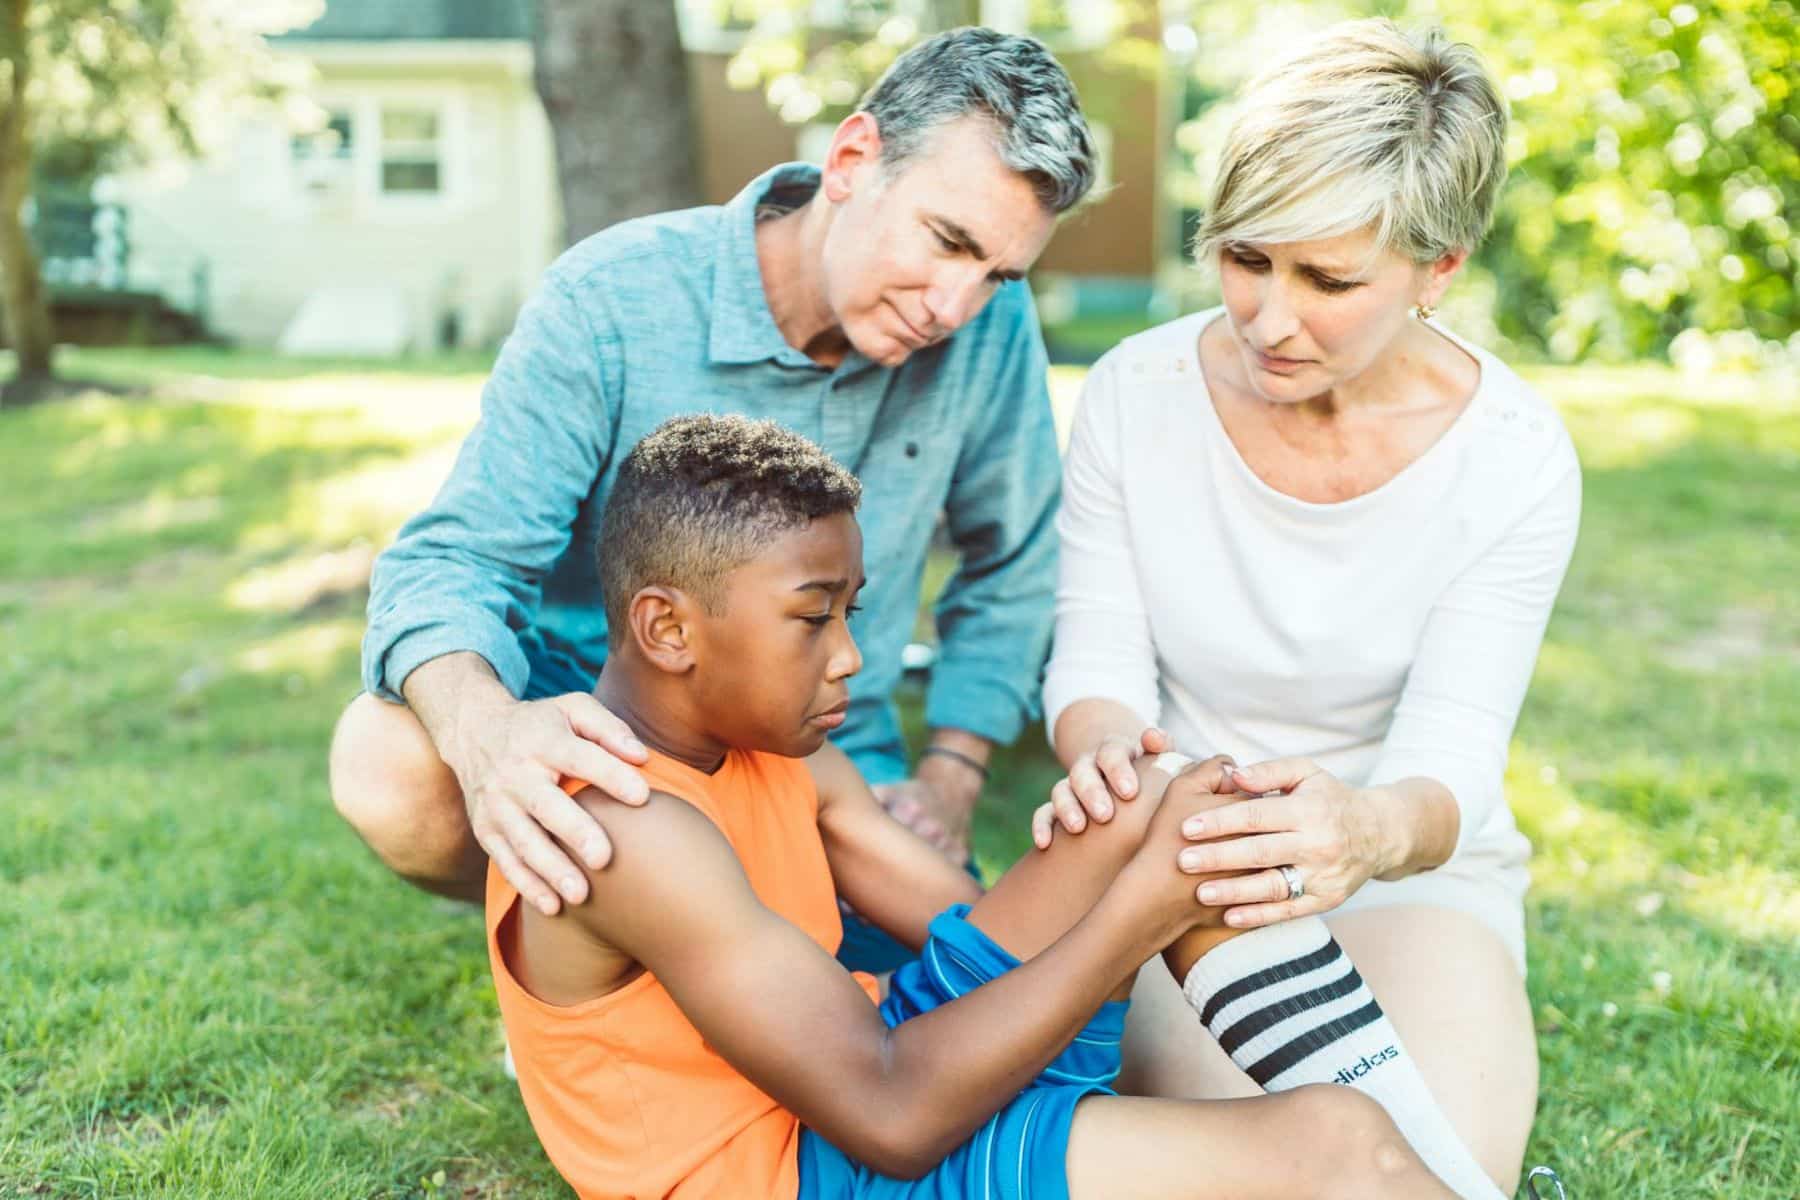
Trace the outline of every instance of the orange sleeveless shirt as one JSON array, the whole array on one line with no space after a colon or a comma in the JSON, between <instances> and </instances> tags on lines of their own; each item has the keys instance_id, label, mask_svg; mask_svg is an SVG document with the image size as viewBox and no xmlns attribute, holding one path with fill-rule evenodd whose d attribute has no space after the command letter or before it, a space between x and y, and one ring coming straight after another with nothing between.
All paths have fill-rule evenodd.
<instances>
[{"instance_id":1,"label":"orange sleeveless shirt","mask_svg":"<svg viewBox=\"0 0 1800 1200\"><path fill-rule=\"evenodd\" d=\"M798 1195L798 1122L710 1048L654 976L646 972L614 992L571 1006L547 1005L521 988L500 953L499 930L520 897L490 864L486 892L487 943L502 1017L530 1120L551 1161L584 1200L618 1197L737 1197L791 1200ZM818 793L802 760L733 750L712 776L656 753L643 772L652 788L680 797L706 815L730 842L761 902L835 954L843 936L840 915L817 824ZM857 976L874 1003L880 998L873 978ZM584 784L570 780L564 790L577 792Z\"/></svg>"}]
</instances>

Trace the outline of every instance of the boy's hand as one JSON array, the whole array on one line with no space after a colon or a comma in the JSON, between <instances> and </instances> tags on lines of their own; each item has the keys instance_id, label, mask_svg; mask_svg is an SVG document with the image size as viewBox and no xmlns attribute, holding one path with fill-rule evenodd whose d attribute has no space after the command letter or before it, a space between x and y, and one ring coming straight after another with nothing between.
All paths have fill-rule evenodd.
<instances>
[{"instance_id":1,"label":"boy's hand","mask_svg":"<svg viewBox=\"0 0 1800 1200\"><path fill-rule=\"evenodd\" d=\"M1216 879L1234 876L1240 872L1189 873L1179 864L1180 853L1191 843L1183 831L1184 822L1195 815L1232 802L1229 757L1219 756L1189 765L1163 788L1160 771L1145 772L1143 783L1146 796L1162 790L1162 802L1141 845L1121 876L1129 879L1151 914L1167 924L1170 939L1197 925L1223 925L1224 907L1202 905L1197 894L1202 885Z\"/></svg>"}]
</instances>

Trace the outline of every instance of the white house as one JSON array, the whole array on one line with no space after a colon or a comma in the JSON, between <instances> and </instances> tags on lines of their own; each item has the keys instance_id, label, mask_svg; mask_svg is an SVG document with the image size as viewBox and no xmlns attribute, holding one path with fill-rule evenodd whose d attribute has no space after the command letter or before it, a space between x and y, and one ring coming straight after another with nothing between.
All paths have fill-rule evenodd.
<instances>
[{"instance_id":1,"label":"white house","mask_svg":"<svg viewBox=\"0 0 1800 1200\"><path fill-rule=\"evenodd\" d=\"M179 295L195 260L205 261L205 319L213 332L228 339L304 353L384 354L497 341L509 328L519 305L560 248L560 214L549 129L533 87L525 0L336 0L313 25L275 40L277 48L310 61L317 79L310 92L317 130L297 132L292 116L268 110L244 120L230 143L206 161L113 180L110 194L125 208L133 285Z\"/></svg>"},{"instance_id":2,"label":"white house","mask_svg":"<svg viewBox=\"0 0 1800 1200\"><path fill-rule=\"evenodd\" d=\"M227 340L303 353L383 355L498 342L561 245L561 215L550 128L531 81L530 0L330 0L319 20L272 43L309 64L315 80L304 99L310 122L268 108L244 118L230 142L202 163L173 164L109 180L100 197L124 210L122 223L106 212L108 244L127 243L124 288L163 297ZM1042 35L1084 87L1106 93L1121 137L1101 118L1094 123L1114 187L1049 247L1037 280L1123 281L1134 294L1145 289L1157 257L1156 152L1161 113L1157 84L1104 62L1116 0L985 0L972 11L988 24ZM757 95L730 85L732 56L750 34L718 0L680 0L683 37L688 51L703 199L719 203L772 162L818 152L830 125L790 125ZM843 0L813 0L807 13L815 25L873 37L868 10L910 11L915 0L870 7Z\"/></svg>"}]
</instances>

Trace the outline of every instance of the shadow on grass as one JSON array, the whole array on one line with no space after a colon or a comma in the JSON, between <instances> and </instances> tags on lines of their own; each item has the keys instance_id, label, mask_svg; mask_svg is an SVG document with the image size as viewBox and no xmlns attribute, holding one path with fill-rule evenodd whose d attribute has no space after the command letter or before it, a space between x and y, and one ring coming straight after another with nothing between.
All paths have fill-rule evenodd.
<instances>
[{"instance_id":1,"label":"shadow on grass","mask_svg":"<svg viewBox=\"0 0 1800 1200\"><path fill-rule=\"evenodd\" d=\"M256 528L278 528L301 506L308 486L374 461L397 459L417 449L407 438L360 429L356 411L274 412L257 407L206 403L137 404L89 397L74 403L0 415L0 472L9 482L0 502L0 521L9 532L0 541L0 574L12 581L64 574L112 571L176 550L232 551Z\"/></svg>"}]
</instances>

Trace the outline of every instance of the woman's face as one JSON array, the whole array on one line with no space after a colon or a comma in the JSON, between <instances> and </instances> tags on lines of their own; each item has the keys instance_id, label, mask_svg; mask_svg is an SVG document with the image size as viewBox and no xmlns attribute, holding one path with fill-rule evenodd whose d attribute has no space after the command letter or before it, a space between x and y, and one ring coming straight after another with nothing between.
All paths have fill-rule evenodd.
<instances>
[{"instance_id":1,"label":"woman's face","mask_svg":"<svg viewBox=\"0 0 1800 1200\"><path fill-rule=\"evenodd\" d=\"M1277 244L1227 244L1220 249L1218 266L1228 323L1253 391L1269 401L1296 403L1318 397L1363 374L1392 346L1420 302L1434 302L1462 257L1422 266L1389 249L1371 256L1375 234L1365 230L1330 238Z\"/></svg>"}]
</instances>

